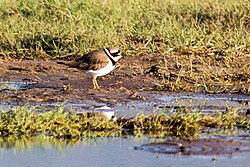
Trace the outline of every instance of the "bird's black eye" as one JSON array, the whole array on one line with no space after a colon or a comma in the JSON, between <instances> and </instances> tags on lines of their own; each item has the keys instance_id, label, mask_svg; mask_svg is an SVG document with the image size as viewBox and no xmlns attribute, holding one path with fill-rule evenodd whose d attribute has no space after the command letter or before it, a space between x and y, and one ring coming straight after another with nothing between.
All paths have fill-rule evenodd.
<instances>
[{"instance_id":1,"label":"bird's black eye","mask_svg":"<svg viewBox=\"0 0 250 167\"><path fill-rule=\"evenodd\" d=\"M118 55L122 54L121 53L119 50L115 53Z\"/></svg>"},{"instance_id":2,"label":"bird's black eye","mask_svg":"<svg viewBox=\"0 0 250 167\"><path fill-rule=\"evenodd\" d=\"M110 54L115 57L117 56L120 56L121 53L118 49L117 51Z\"/></svg>"}]
</instances>

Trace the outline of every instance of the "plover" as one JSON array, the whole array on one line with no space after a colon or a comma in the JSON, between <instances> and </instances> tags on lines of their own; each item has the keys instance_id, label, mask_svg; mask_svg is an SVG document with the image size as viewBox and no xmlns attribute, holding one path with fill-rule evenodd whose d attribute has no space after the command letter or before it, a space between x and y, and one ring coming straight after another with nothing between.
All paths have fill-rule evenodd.
<instances>
[{"instance_id":1,"label":"plover","mask_svg":"<svg viewBox=\"0 0 250 167\"><path fill-rule=\"evenodd\" d=\"M113 70L115 69L116 62L122 57L120 52L118 48L114 47L108 47L110 48L106 48L94 51L90 53L88 53L79 58L75 60L69 61L59 61L56 63L66 65L72 68L76 68L81 70L92 77L93 88L95 89L99 89L100 88L96 80L98 76L103 76L109 73Z\"/></svg>"}]
</instances>

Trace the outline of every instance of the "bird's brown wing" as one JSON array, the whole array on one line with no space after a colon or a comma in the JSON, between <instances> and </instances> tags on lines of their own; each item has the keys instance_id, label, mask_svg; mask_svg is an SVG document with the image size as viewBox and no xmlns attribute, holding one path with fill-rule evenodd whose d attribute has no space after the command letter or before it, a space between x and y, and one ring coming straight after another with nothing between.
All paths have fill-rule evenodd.
<instances>
[{"instance_id":1,"label":"bird's brown wing","mask_svg":"<svg viewBox=\"0 0 250 167\"><path fill-rule=\"evenodd\" d=\"M108 64L108 58L102 50L100 51L96 51L85 55L76 60L75 61L75 65L79 66L77 68L84 70L97 70L104 67Z\"/></svg>"}]
</instances>

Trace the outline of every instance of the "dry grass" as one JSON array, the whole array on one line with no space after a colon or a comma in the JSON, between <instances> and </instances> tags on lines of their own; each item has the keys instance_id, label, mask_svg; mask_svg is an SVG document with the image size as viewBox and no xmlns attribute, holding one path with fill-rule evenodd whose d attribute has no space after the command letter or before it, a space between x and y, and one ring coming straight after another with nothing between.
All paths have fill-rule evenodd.
<instances>
[{"instance_id":1,"label":"dry grass","mask_svg":"<svg viewBox=\"0 0 250 167\"><path fill-rule=\"evenodd\" d=\"M195 47L177 48L164 54L164 58L159 62L157 71L154 72L159 73L162 79L162 83L159 83L158 87L160 90L177 91L192 91L196 92L217 93L225 92L228 93L246 93L250 92L250 47L245 45L241 46L228 49L224 48L204 47Z\"/></svg>"}]
</instances>

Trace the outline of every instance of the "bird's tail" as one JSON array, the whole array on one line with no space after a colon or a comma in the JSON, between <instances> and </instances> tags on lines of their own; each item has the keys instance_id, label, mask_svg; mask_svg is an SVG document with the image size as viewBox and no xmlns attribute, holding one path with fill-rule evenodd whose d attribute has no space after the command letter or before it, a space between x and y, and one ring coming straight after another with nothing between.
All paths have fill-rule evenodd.
<instances>
[{"instance_id":1,"label":"bird's tail","mask_svg":"<svg viewBox=\"0 0 250 167\"><path fill-rule=\"evenodd\" d=\"M57 64L61 64L66 65L73 68L77 68L81 63L82 62L77 62L73 60L74 61L57 61Z\"/></svg>"},{"instance_id":2,"label":"bird's tail","mask_svg":"<svg viewBox=\"0 0 250 167\"><path fill-rule=\"evenodd\" d=\"M67 65L67 63L63 61L58 61L55 63L60 64Z\"/></svg>"}]
</instances>

